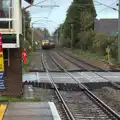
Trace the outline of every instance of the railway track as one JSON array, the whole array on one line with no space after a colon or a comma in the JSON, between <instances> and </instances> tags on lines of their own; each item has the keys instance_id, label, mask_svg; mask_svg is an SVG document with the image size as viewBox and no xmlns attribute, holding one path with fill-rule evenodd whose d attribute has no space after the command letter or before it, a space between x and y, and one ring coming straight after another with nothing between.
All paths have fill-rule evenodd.
<instances>
[{"instance_id":1,"label":"railway track","mask_svg":"<svg viewBox=\"0 0 120 120\"><path fill-rule=\"evenodd\" d=\"M48 69L49 71L54 72L63 72L63 71L58 65L54 64L54 63L49 56L49 51L42 51L42 52L45 56L45 60L46 60L48 64L47 63ZM60 59L63 57L58 56L59 62L62 64L64 64L64 66L69 72L72 71L81 71L82 70L83 72L83 68L79 68L79 67L73 64L71 64L71 62L67 60L64 61L64 59ZM45 69L44 70L45 72Z\"/></svg>"},{"instance_id":2,"label":"railway track","mask_svg":"<svg viewBox=\"0 0 120 120\"><path fill-rule=\"evenodd\" d=\"M53 88L55 91L56 95L63 107L62 107L64 111L63 113L67 116L65 120L67 119L72 120L78 120L82 119L87 120L93 119L108 120L106 119L116 120L120 119L120 116L104 103L98 98L82 84L80 84L78 80L71 75L73 74L68 73L68 71L61 66L53 57L50 52L49 55L54 62L56 64L69 76L75 81L76 81L76 84L78 84L80 90L77 92L72 91L68 89L68 91L59 91L57 86L54 82L54 80L51 75L47 67L47 63L48 62L44 61L44 56L42 53L42 60L45 70ZM59 109L58 110L59 112Z\"/></svg>"},{"instance_id":3,"label":"railway track","mask_svg":"<svg viewBox=\"0 0 120 120\"><path fill-rule=\"evenodd\" d=\"M106 78L102 76L95 72L99 71L106 72L110 72L112 71L102 69L89 64L83 61L81 61L77 59L76 59L73 57L67 54L61 52L57 52L55 53L59 55L73 64L81 68L85 71L92 72L102 78L109 82L109 79ZM120 89L120 84L114 82L110 82L115 88Z\"/></svg>"},{"instance_id":4,"label":"railway track","mask_svg":"<svg viewBox=\"0 0 120 120\"><path fill-rule=\"evenodd\" d=\"M55 52L54 50L53 55L56 54L57 54L65 59L78 67L81 68L82 71L104 71L102 69L98 68L83 61L80 61L72 57L67 54L63 53L59 51L60 52Z\"/></svg>"},{"instance_id":5,"label":"railway track","mask_svg":"<svg viewBox=\"0 0 120 120\"><path fill-rule=\"evenodd\" d=\"M68 108L65 102L58 89L56 84L55 84L53 79L50 73L49 72L47 65L47 63L44 59L44 55L42 53L42 61L43 65L48 77L49 77L50 82L52 86L53 89L54 87L55 93L59 101L61 101L61 103L59 104L57 104L57 108L60 114L61 118L62 117L63 120L63 115L61 115L62 114L64 114L64 117L66 114L66 119L65 120L67 120L68 119L69 120L69 119L74 120L74 118Z\"/></svg>"},{"instance_id":6,"label":"railway track","mask_svg":"<svg viewBox=\"0 0 120 120\"><path fill-rule=\"evenodd\" d=\"M46 51L42 51L43 54L44 54L44 61L47 63L46 65L49 71L51 71L51 72L58 72L62 70L56 64L55 65L51 58L49 57L48 51L47 52ZM45 67L44 67L44 64L41 65L43 66L44 70L45 71ZM42 58L41 58L42 59ZM42 63L43 63L43 62Z\"/></svg>"},{"instance_id":7,"label":"railway track","mask_svg":"<svg viewBox=\"0 0 120 120\"><path fill-rule=\"evenodd\" d=\"M100 71L101 72L105 71L103 72L108 71L101 68L99 68L95 66L85 62L86 61L83 61L74 57L63 52L57 51L58 52L53 52L59 55L73 64L83 69L83 71L94 71L92 72L96 71L94 72L98 71L99 72Z\"/></svg>"}]
</instances>

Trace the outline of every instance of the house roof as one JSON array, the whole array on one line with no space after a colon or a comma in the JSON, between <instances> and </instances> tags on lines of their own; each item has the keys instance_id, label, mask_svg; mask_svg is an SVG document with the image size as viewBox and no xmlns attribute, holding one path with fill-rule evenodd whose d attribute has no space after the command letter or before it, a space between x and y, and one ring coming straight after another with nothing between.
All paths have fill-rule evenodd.
<instances>
[{"instance_id":1,"label":"house roof","mask_svg":"<svg viewBox=\"0 0 120 120\"><path fill-rule=\"evenodd\" d=\"M23 0L30 4L32 4L34 1L35 0Z\"/></svg>"},{"instance_id":2,"label":"house roof","mask_svg":"<svg viewBox=\"0 0 120 120\"><path fill-rule=\"evenodd\" d=\"M102 32L106 34L107 35L116 35L116 34L118 31L118 19L103 19L97 20L96 18L94 25L94 30L97 32Z\"/></svg>"}]
</instances>

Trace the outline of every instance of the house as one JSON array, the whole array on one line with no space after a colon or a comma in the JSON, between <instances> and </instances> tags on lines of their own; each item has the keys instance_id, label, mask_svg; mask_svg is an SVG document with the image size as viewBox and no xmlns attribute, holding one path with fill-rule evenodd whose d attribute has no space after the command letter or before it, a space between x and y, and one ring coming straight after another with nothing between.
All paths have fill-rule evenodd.
<instances>
[{"instance_id":1,"label":"house","mask_svg":"<svg viewBox=\"0 0 120 120\"><path fill-rule=\"evenodd\" d=\"M109 36L113 35L111 36L113 36L117 35L118 31L118 19L96 19L94 22L94 30L97 32L101 32Z\"/></svg>"}]
</instances>

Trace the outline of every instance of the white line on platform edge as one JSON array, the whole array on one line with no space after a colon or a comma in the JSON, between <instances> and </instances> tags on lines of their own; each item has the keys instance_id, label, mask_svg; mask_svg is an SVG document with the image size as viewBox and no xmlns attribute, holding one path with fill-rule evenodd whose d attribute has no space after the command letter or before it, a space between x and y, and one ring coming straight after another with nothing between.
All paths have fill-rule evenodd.
<instances>
[{"instance_id":1,"label":"white line on platform edge","mask_svg":"<svg viewBox=\"0 0 120 120\"><path fill-rule=\"evenodd\" d=\"M49 105L53 116L54 120L61 120L61 119L58 112L56 107L54 103L52 102L48 102Z\"/></svg>"}]
</instances>

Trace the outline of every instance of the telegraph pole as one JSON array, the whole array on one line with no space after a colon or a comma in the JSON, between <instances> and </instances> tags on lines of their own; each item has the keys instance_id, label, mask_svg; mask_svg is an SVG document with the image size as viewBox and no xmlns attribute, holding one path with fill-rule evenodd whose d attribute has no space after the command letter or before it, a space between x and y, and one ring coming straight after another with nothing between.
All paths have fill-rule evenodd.
<instances>
[{"instance_id":1,"label":"telegraph pole","mask_svg":"<svg viewBox=\"0 0 120 120\"><path fill-rule=\"evenodd\" d=\"M62 39L63 33L63 24L61 24L60 29L60 39L61 37ZM61 39L59 40L59 45L61 45Z\"/></svg>"},{"instance_id":2,"label":"telegraph pole","mask_svg":"<svg viewBox=\"0 0 120 120\"><path fill-rule=\"evenodd\" d=\"M73 36L74 38L73 34L73 31L74 27L73 29L74 25L72 23L71 26L71 52L73 49L73 38L74 40Z\"/></svg>"},{"instance_id":3,"label":"telegraph pole","mask_svg":"<svg viewBox=\"0 0 120 120\"><path fill-rule=\"evenodd\" d=\"M23 16L23 25L24 29L23 27L24 31L24 43L25 41L25 36L26 38L25 31L25 16Z\"/></svg>"},{"instance_id":4,"label":"telegraph pole","mask_svg":"<svg viewBox=\"0 0 120 120\"><path fill-rule=\"evenodd\" d=\"M120 64L120 0L119 1L118 5L119 7L119 13L118 26L118 61Z\"/></svg>"},{"instance_id":5,"label":"telegraph pole","mask_svg":"<svg viewBox=\"0 0 120 120\"><path fill-rule=\"evenodd\" d=\"M59 30L57 30L57 45L59 42Z\"/></svg>"},{"instance_id":6,"label":"telegraph pole","mask_svg":"<svg viewBox=\"0 0 120 120\"><path fill-rule=\"evenodd\" d=\"M33 46L34 36L33 27L33 23L31 24L32 32L32 48L33 50Z\"/></svg>"}]
</instances>

